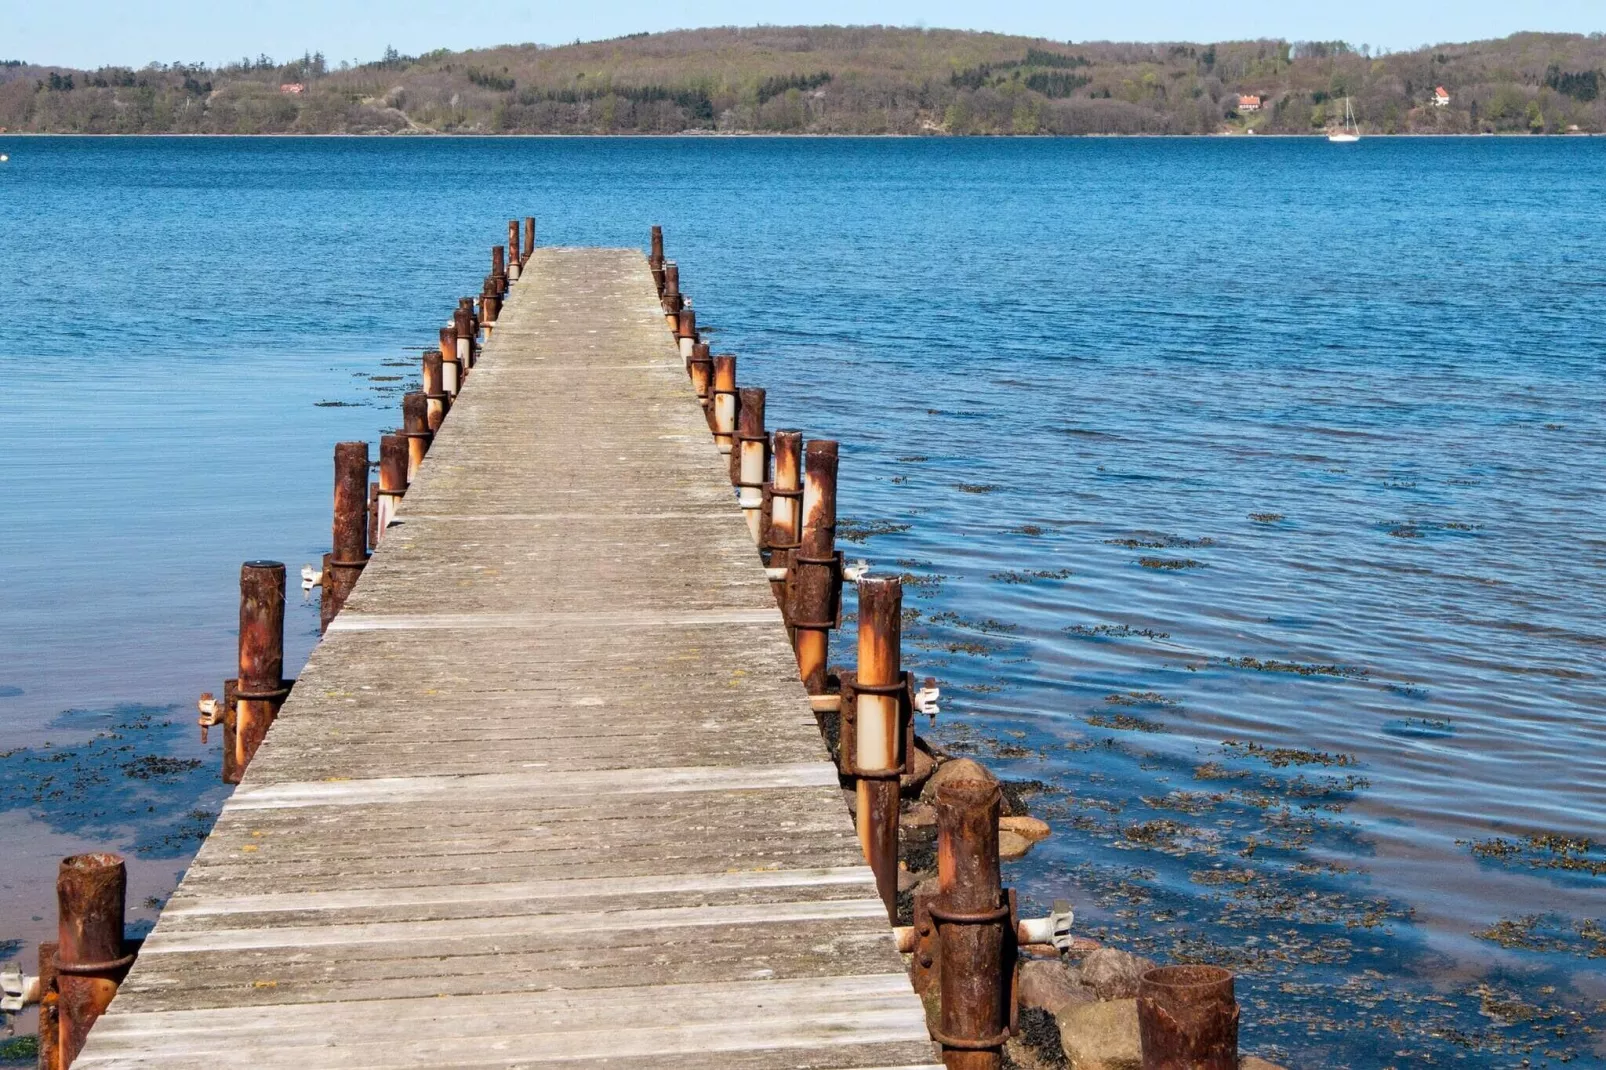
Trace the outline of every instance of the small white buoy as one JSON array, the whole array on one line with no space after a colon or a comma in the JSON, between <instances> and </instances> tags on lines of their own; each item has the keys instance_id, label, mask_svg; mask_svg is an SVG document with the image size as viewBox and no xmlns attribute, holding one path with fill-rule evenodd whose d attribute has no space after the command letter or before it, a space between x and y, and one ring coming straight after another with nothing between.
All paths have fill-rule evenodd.
<instances>
[{"instance_id":1,"label":"small white buoy","mask_svg":"<svg viewBox=\"0 0 1606 1070\"><path fill-rule=\"evenodd\" d=\"M0 154L0 163L4 163L9 162L9 156L6 154Z\"/></svg>"}]
</instances>

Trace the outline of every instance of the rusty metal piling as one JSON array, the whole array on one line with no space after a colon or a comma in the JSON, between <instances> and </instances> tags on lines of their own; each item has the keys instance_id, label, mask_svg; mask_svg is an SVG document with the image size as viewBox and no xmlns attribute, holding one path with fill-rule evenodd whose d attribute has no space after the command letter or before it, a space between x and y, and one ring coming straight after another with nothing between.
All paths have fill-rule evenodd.
<instances>
[{"instance_id":1,"label":"rusty metal piling","mask_svg":"<svg viewBox=\"0 0 1606 1070\"><path fill-rule=\"evenodd\" d=\"M403 415L403 425L400 435L407 440L408 450L407 480L409 484L417 478L418 472L432 442L433 435L428 426L428 402L425 394L416 392L404 395L402 407Z\"/></svg>"},{"instance_id":2,"label":"rusty metal piling","mask_svg":"<svg viewBox=\"0 0 1606 1070\"><path fill-rule=\"evenodd\" d=\"M58 999L58 1059L60 1070L67 1070L77 1057L94 1022L106 1010L135 957L125 952L124 931L127 872L123 859L116 854L92 853L67 857L60 864L57 883L58 915L58 940L56 956Z\"/></svg>"},{"instance_id":3,"label":"rusty metal piling","mask_svg":"<svg viewBox=\"0 0 1606 1070\"><path fill-rule=\"evenodd\" d=\"M713 372L713 363L709 345L703 342L694 344L692 357L688 364L688 374L697 400L704 410L712 431L712 417L710 412Z\"/></svg>"},{"instance_id":4,"label":"rusty metal piling","mask_svg":"<svg viewBox=\"0 0 1606 1070\"><path fill-rule=\"evenodd\" d=\"M938 832L938 896L925 907L936 928L941 999L940 1026L933 1037L941 1044L946 1070L1000 1070L1004 1042L1010 1034L1014 1009L1013 966L1015 955L1012 898L1001 889L998 830L1002 798L998 783L990 778L957 780L936 789Z\"/></svg>"},{"instance_id":5,"label":"rusty metal piling","mask_svg":"<svg viewBox=\"0 0 1606 1070\"><path fill-rule=\"evenodd\" d=\"M786 580L793 554L800 547L802 434L800 430L777 430L772 437L773 476L766 498L769 510L765 541L769 553L768 570L772 591L784 616L788 613L786 594Z\"/></svg>"},{"instance_id":6,"label":"rusty metal piling","mask_svg":"<svg viewBox=\"0 0 1606 1070\"><path fill-rule=\"evenodd\" d=\"M277 561L248 561L241 566L238 644L238 675L233 688L234 729L233 734L234 762L224 773L233 773L235 782L243 774L290 692L283 677L286 588L286 568ZM329 578L325 576L324 591L328 590Z\"/></svg>"},{"instance_id":7,"label":"rusty metal piling","mask_svg":"<svg viewBox=\"0 0 1606 1070\"><path fill-rule=\"evenodd\" d=\"M698 338L695 309L683 306L677 316L675 336L681 356L689 371L690 364Z\"/></svg>"},{"instance_id":8,"label":"rusty metal piling","mask_svg":"<svg viewBox=\"0 0 1606 1070\"><path fill-rule=\"evenodd\" d=\"M520 256L521 272L524 264L528 262L534 251L536 239L536 217L527 215L524 219L524 234L521 257Z\"/></svg>"},{"instance_id":9,"label":"rusty metal piling","mask_svg":"<svg viewBox=\"0 0 1606 1070\"><path fill-rule=\"evenodd\" d=\"M380 443L378 490L379 495L378 530L373 533L373 541L377 544L394 518L407 488L408 451L406 438L396 433L381 436Z\"/></svg>"},{"instance_id":10,"label":"rusty metal piling","mask_svg":"<svg viewBox=\"0 0 1606 1070\"><path fill-rule=\"evenodd\" d=\"M809 441L804 452L803 523L800 547L794 552L788 584L788 617L801 676L809 695L825 694L829 631L836 626L839 613L841 574L835 543L838 443L829 439Z\"/></svg>"},{"instance_id":11,"label":"rusty metal piling","mask_svg":"<svg viewBox=\"0 0 1606 1070\"><path fill-rule=\"evenodd\" d=\"M60 1035L57 961L58 943L51 941L38 944L38 969L40 998L38 1016L38 1070L59 1070L60 1065L58 1052Z\"/></svg>"},{"instance_id":12,"label":"rusty metal piling","mask_svg":"<svg viewBox=\"0 0 1606 1070\"><path fill-rule=\"evenodd\" d=\"M736 384L736 356L728 354L720 354L712 358L713 373L711 410L714 439L718 452L728 454L732 452L738 417L739 395Z\"/></svg>"},{"instance_id":13,"label":"rusty metal piling","mask_svg":"<svg viewBox=\"0 0 1606 1070\"><path fill-rule=\"evenodd\" d=\"M856 778L856 824L862 848L876 878L877 887L887 907L890 920L896 922L900 780L905 764L904 746L909 710L906 679L901 664L901 581L895 577L863 578L858 585L859 610L857 664L853 679L853 774Z\"/></svg>"},{"instance_id":14,"label":"rusty metal piling","mask_svg":"<svg viewBox=\"0 0 1606 1070\"><path fill-rule=\"evenodd\" d=\"M731 458L732 481L738 492L738 502L755 543L761 542L762 509L769 462L769 439L764 427L766 394L762 388L747 387L739 390L738 421Z\"/></svg>"},{"instance_id":15,"label":"rusty metal piling","mask_svg":"<svg viewBox=\"0 0 1606 1070\"><path fill-rule=\"evenodd\" d=\"M367 561L367 527L366 504L369 468L369 449L366 441L336 443L334 454L333 535L331 555L322 582L321 624L324 631L344 605Z\"/></svg>"},{"instance_id":16,"label":"rusty metal piling","mask_svg":"<svg viewBox=\"0 0 1606 1070\"><path fill-rule=\"evenodd\" d=\"M421 380L426 404L426 417L427 427L432 433L438 431L447 413L451 398L444 388L446 362L438 351L428 351L423 355Z\"/></svg>"}]
</instances>

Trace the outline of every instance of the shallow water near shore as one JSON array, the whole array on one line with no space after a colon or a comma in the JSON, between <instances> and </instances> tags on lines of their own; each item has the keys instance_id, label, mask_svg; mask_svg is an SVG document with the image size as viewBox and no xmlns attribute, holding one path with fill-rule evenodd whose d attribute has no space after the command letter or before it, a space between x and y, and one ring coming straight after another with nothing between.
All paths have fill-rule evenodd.
<instances>
[{"instance_id":1,"label":"shallow water near shore","mask_svg":"<svg viewBox=\"0 0 1606 1070\"><path fill-rule=\"evenodd\" d=\"M905 662L945 685L934 741L1020 781L1056 834L1006 871L1031 909L1068 896L1083 931L1169 961L1213 961L1239 970L1245 1050L1322 1067L1588 1065L1606 1056L1606 414L1606 143L1598 139L997 141L802 139L0 139L0 307L6 453L0 486L0 954L26 954L52 927L54 858L95 844L135 860L134 918L147 925L225 796L193 723L196 693L218 690L232 660L239 562L278 557L294 571L327 548L331 443L393 428L418 358L458 294L476 289L508 216L536 213L542 243L640 245L656 221L719 351L737 352L741 382L768 387L769 424L842 440L841 543L880 571L906 573ZM296 604L289 620L291 666L317 638L315 608Z\"/></svg>"}]
</instances>

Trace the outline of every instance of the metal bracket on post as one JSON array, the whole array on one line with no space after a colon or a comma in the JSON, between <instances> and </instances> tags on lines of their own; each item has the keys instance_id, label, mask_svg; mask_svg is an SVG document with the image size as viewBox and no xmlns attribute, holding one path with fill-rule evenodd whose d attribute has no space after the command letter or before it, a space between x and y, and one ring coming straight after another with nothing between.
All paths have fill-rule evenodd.
<instances>
[{"instance_id":1,"label":"metal bracket on post","mask_svg":"<svg viewBox=\"0 0 1606 1070\"><path fill-rule=\"evenodd\" d=\"M901 671L899 683L875 686L858 683L856 671L840 672L840 691L838 711L840 716L839 747L839 771L846 776L869 779L888 779L912 775L914 746L912 725L913 677L909 671ZM898 737L901 759L894 768L886 770L863 770L858 767L856 746L857 726L857 695L861 693L899 697L898 723L903 727Z\"/></svg>"}]
</instances>

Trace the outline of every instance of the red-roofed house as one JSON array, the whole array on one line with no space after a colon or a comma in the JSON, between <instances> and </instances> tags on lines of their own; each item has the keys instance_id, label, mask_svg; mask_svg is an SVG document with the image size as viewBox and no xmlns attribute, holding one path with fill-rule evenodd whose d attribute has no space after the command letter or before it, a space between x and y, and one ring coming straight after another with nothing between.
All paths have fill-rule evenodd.
<instances>
[{"instance_id":1,"label":"red-roofed house","mask_svg":"<svg viewBox=\"0 0 1606 1070\"><path fill-rule=\"evenodd\" d=\"M285 83L280 85L279 90L282 94L293 95L298 95L304 93L304 84L300 83Z\"/></svg>"},{"instance_id":2,"label":"red-roofed house","mask_svg":"<svg viewBox=\"0 0 1606 1070\"><path fill-rule=\"evenodd\" d=\"M1437 107L1446 107L1450 102L1450 96L1444 87L1440 86L1435 88L1432 100L1433 105Z\"/></svg>"},{"instance_id":3,"label":"red-roofed house","mask_svg":"<svg viewBox=\"0 0 1606 1070\"><path fill-rule=\"evenodd\" d=\"M1258 95L1240 95L1238 99L1238 110L1245 113L1252 112L1258 112L1262 107L1262 98Z\"/></svg>"}]
</instances>

